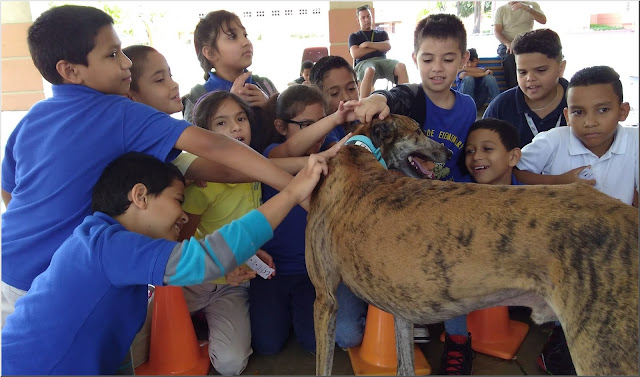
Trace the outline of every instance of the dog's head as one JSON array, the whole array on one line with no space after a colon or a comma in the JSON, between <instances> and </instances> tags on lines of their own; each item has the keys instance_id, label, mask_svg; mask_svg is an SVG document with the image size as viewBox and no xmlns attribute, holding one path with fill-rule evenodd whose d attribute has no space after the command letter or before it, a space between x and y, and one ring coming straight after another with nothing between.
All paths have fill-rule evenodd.
<instances>
[{"instance_id":1,"label":"dog's head","mask_svg":"<svg viewBox=\"0 0 640 377\"><path fill-rule=\"evenodd\" d=\"M375 119L370 123L359 127L355 133L364 135L370 138L374 146L380 149L382 157L390 170L398 170L408 176L416 178L433 178L433 170L436 163L444 163L452 156L452 152L441 144L427 137L423 132L419 124L409 117L392 114L383 120Z\"/></svg>"}]
</instances>

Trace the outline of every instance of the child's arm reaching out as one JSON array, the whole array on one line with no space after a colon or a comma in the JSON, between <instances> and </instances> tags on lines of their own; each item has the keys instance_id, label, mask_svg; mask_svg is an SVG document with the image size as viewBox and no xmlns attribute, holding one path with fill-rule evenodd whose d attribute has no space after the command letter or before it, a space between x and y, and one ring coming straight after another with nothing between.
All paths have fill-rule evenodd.
<instances>
[{"instance_id":1,"label":"child's arm reaching out","mask_svg":"<svg viewBox=\"0 0 640 377\"><path fill-rule=\"evenodd\" d=\"M580 175L585 169L591 166L581 166L560 175L556 175L538 174L524 170L514 169L513 172L517 180L528 185L545 184L569 184L575 182L580 182L595 186L597 180L593 179L585 179L580 177Z\"/></svg>"},{"instance_id":2,"label":"child's arm reaching out","mask_svg":"<svg viewBox=\"0 0 640 377\"><path fill-rule=\"evenodd\" d=\"M191 285L216 279L233 270L255 254L258 249L273 236L273 231L295 205L301 202L309 196L319 180L321 174L327 174L328 170L326 160L323 156L311 155L305 168L301 170L285 188L257 209L211 233L201 240L193 238L184 241L173 248L166 264L163 282L168 285Z\"/></svg>"},{"instance_id":3,"label":"child's arm reaching out","mask_svg":"<svg viewBox=\"0 0 640 377\"><path fill-rule=\"evenodd\" d=\"M341 101L336 112L325 117L294 134L283 143L273 148L269 154L269 158L290 157L294 157L303 156L307 150L329 133L335 127L346 122L350 122L356 119L353 109L359 105L359 102L353 100L345 103Z\"/></svg>"},{"instance_id":4,"label":"child's arm reaching out","mask_svg":"<svg viewBox=\"0 0 640 377\"><path fill-rule=\"evenodd\" d=\"M246 145L229 137L194 126L190 126L185 129L175 143L175 148L184 150L215 163L217 163L237 172L238 176L245 176L251 181L260 181L279 190L283 189L291 180L292 176ZM190 179L203 179L190 175Z\"/></svg>"}]
</instances>

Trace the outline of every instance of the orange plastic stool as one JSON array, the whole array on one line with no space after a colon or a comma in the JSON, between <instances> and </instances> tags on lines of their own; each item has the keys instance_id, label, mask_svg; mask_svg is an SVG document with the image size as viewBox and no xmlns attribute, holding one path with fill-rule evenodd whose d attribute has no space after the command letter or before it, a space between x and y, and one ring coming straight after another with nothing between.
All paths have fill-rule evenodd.
<instances>
[{"instance_id":1,"label":"orange plastic stool","mask_svg":"<svg viewBox=\"0 0 640 377\"><path fill-rule=\"evenodd\" d=\"M394 319L392 315L369 304L365 328L365 333L361 345L348 349L352 367L355 375L369 376L382 375L396 375L398 362L397 359L395 333ZM414 349L415 375L427 375L431 373L431 369L424 355L418 347L414 345Z\"/></svg>"},{"instance_id":2,"label":"orange plastic stool","mask_svg":"<svg viewBox=\"0 0 640 377\"><path fill-rule=\"evenodd\" d=\"M208 353L208 342L198 342L181 287L171 286L159 287L155 287L155 296L153 308L151 328L149 360L135 369L135 375L206 375L210 368L210 361Z\"/></svg>"},{"instance_id":3,"label":"orange plastic stool","mask_svg":"<svg viewBox=\"0 0 640 377\"><path fill-rule=\"evenodd\" d=\"M504 306L500 306L474 311L467 315L467 324L468 330L472 335L472 349L478 352L489 355L508 360L513 358L528 332L529 327L527 324L509 319L508 307ZM441 336L441 340L444 341L444 332Z\"/></svg>"}]
</instances>

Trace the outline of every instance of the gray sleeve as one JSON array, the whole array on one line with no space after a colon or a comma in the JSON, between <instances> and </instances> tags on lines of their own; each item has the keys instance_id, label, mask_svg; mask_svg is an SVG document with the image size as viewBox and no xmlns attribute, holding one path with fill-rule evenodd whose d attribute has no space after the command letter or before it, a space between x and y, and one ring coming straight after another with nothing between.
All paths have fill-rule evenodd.
<instances>
[{"instance_id":1,"label":"gray sleeve","mask_svg":"<svg viewBox=\"0 0 640 377\"><path fill-rule=\"evenodd\" d=\"M183 103L184 107L183 112L183 119L188 122L192 124L193 124L193 113L194 103L189 96L185 96L183 99Z\"/></svg>"}]
</instances>

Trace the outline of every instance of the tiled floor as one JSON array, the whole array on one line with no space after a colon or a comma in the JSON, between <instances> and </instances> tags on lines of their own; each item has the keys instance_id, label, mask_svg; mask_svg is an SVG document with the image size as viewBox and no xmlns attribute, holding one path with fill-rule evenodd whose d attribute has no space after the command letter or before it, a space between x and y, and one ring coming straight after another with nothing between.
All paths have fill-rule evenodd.
<instances>
[{"instance_id":1,"label":"tiled floor","mask_svg":"<svg viewBox=\"0 0 640 377\"><path fill-rule=\"evenodd\" d=\"M512 313L512 318L529 324L530 328L528 333L513 360L505 360L478 353L474 360L473 375L538 375L543 373L537 366L535 360L547 337L550 328L546 325L541 327L531 323L527 313ZM315 375L315 356L303 350L292 336L282 353L272 356L252 355L243 375ZM430 343L420 346L428 361L432 370L432 374L438 374L443 347L443 343L438 339L443 330L443 323L428 326L432 339ZM332 375L353 375L348 353L336 346ZM212 367L210 374L217 374Z\"/></svg>"}]
</instances>

